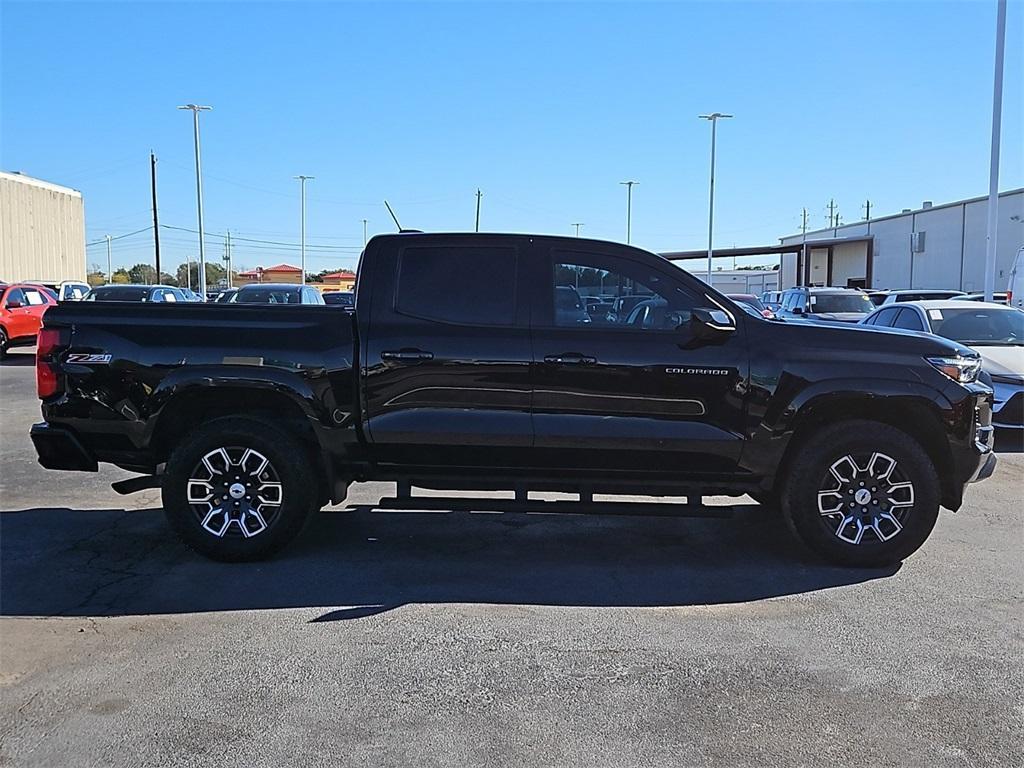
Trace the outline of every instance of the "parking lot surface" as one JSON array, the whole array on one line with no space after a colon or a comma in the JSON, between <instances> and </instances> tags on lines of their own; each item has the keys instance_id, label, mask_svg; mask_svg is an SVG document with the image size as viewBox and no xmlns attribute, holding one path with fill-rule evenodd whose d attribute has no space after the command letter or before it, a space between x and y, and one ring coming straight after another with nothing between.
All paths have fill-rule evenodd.
<instances>
[{"instance_id":1,"label":"parking lot surface","mask_svg":"<svg viewBox=\"0 0 1024 768\"><path fill-rule=\"evenodd\" d=\"M959 514L944 512L924 549L897 569L847 570L818 564L795 545L770 515L745 513L733 520L372 512L373 502L392 488L382 484L354 486L347 502L318 514L300 540L269 563L225 565L202 560L171 538L155 490L119 497L108 484L129 474L106 466L97 474L48 472L37 466L27 430L39 417L30 349L0 365L0 765L247 766L313 765L672 766L744 765L945 766L1020 765L1024 734L1024 567L1022 531L1023 455L1000 436L1001 462L993 479L972 487Z\"/></svg>"}]
</instances>

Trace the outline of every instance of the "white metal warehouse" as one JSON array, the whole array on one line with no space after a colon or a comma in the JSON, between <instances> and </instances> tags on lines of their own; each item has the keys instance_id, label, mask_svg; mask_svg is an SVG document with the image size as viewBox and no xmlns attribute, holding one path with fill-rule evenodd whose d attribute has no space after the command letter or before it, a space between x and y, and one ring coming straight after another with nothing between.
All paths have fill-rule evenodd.
<instances>
[{"instance_id":1,"label":"white metal warehouse","mask_svg":"<svg viewBox=\"0 0 1024 768\"><path fill-rule=\"evenodd\" d=\"M12 282L27 280L54 282L86 279L85 233L83 197L79 191L40 180L18 173L0 172L0 281Z\"/></svg>"},{"instance_id":2,"label":"white metal warehouse","mask_svg":"<svg viewBox=\"0 0 1024 768\"><path fill-rule=\"evenodd\" d=\"M949 288L975 292L984 289L988 197L978 197L937 206L925 201L920 208L898 214L780 238L785 250L781 255L783 286L803 285L876 288L883 289L921 288ZM998 198L998 218L995 290L1005 291L1014 256L1024 242L1024 188L1001 192Z\"/></svg>"}]
</instances>

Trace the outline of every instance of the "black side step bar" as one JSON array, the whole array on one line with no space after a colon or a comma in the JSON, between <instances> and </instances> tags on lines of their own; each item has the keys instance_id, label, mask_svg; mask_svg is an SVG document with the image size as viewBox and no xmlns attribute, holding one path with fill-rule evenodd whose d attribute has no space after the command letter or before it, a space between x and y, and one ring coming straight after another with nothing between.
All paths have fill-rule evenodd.
<instances>
[{"instance_id":1,"label":"black side step bar","mask_svg":"<svg viewBox=\"0 0 1024 768\"><path fill-rule=\"evenodd\" d=\"M466 512L504 512L536 514L622 515L672 517L730 518L738 511L758 508L760 505L734 505L710 506L690 501L684 504L675 503L595 501L587 500L562 500L552 501L498 498L413 496L403 495L381 498L379 502L367 505L370 509L393 510L412 510Z\"/></svg>"},{"instance_id":2,"label":"black side step bar","mask_svg":"<svg viewBox=\"0 0 1024 768\"><path fill-rule=\"evenodd\" d=\"M125 495L152 488L157 488L161 487L162 481L162 475L143 475L112 483L111 488L119 494Z\"/></svg>"}]
</instances>

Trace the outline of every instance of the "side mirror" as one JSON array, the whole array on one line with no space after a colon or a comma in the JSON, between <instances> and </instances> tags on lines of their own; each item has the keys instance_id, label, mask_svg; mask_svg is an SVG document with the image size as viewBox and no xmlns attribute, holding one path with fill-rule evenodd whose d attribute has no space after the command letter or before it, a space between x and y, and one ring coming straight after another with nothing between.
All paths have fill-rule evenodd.
<instances>
[{"instance_id":1,"label":"side mirror","mask_svg":"<svg viewBox=\"0 0 1024 768\"><path fill-rule=\"evenodd\" d=\"M16 300L12 300L7 302L6 307L9 310L21 308L23 306L22 302Z\"/></svg>"},{"instance_id":2,"label":"side mirror","mask_svg":"<svg viewBox=\"0 0 1024 768\"><path fill-rule=\"evenodd\" d=\"M736 327L734 320L723 310L715 308L697 308L692 310L689 327L692 337L697 340L706 341L722 340L735 331Z\"/></svg>"},{"instance_id":3,"label":"side mirror","mask_svg":"<svg viewBox=\"0 0 1024 768\"><path fill-rule=\"evenodd\" d=\"M800 307L794 307L791 311L793 314L798 315L803 315L804 313L804 309Z\"/></svg>"}]
</instances>

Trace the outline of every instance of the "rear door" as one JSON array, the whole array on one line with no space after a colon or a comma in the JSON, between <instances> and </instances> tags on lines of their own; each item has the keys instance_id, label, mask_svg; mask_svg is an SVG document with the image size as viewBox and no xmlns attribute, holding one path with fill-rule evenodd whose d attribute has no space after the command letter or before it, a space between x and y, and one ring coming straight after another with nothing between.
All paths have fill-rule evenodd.
<instances>
[{"instance_id":1,"label":"rear door","mask_svg":"<svg viewBox=\"0 0 1024 768\"><path fill-rule=\"evenodd\" d=\"M362 293L356 317L370 317L364 331L361 322L364 426L379 461L406 464L499 466L524 460L522 448L532 445L530 368L532 356L527 316L520 300L524 239L512 237L404 235L385 239L367 266L372 271L370 302L364 304Z\"/></svg>"},{"instance_id":2,"label":"rear door","mask_svg":"<svg viewBox=\"0 0 1024 768\"><path fill-rule=\"evenodd\" d=\"M542 466L608 470L651 470L672 472L675 477L734 471L741 451L748 365L742 312L735 312L738 329L714 344L695 344L688 327L692 308L716 306L699 286L687 286L668 265L657 266L655 257L604 244L589 243L585 246L551 244L538 246L533 276L534 408L535 455ZM638 297L628 315L583 321L557 309L558 289L569 285L582 294Z\"/></svg>"},{"instance_id":3,"label":"rear door","mask_svg":"<svg viewBox=\"0 0 1024 768\"><path fill-rule=\"evenodd\" d=\"M42 323L43 316L49 305L53 302L43 290L32 287L25 287L23 291L24 297L24 308L26 335L37 335Z\"/></svg>"}]
</instances>

